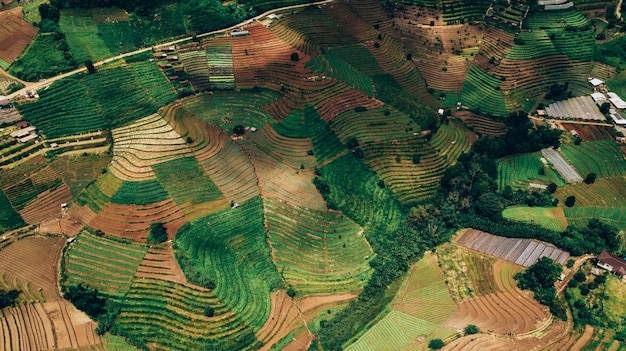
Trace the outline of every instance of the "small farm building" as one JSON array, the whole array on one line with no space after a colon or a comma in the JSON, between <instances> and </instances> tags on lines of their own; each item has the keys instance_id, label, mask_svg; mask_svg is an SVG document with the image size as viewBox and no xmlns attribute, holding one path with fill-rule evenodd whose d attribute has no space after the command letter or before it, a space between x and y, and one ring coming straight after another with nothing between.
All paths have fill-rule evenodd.
<instances>
[{"instance_id":1,"label":"small farm building","mask_svg":"<svg viewBox=\"0 0 626 351\"><path fill-rule=\"evenodd\" d=\"M9 99L4 97L0 97L0 109L7 109L12 107L12 105Z\"/></svg>"},{"instance_id":2,"label":"small farm building","mask_svg":"<svg viewBox=\"0 0 626 351\"><path fill-rule=\"evenodd\" d=\"M597 257L598 261L597 265L602 268L620 277L624 280L626 279L626 260L620 257L607 252L608 251L603 251Z\"/></svg>"},{"instance_id":3,"label":"small farm building","mask_svg":"<svg viewBox=\"0 0 626 351\"><path fill-rule=\"evenodd\" d=\"M278 17L274 14L271 14L267 16L268 18L272 20L277 18Z\"/></svg>"},{"instance_id":4,"label":"small farm building","mask_svg":"<svg viewBox=\"0 0 626 351\"><path fill-rule=\"evenodd\" d=\"M33 134L29 134L21 138L18 138L19 142L24 143L35 139L39 136L35 133L31 133Z\"/></svg>"},{"instance_id":5,"label":"small farm building","mask_svg":"<svg viewBox=\"0 0 626 351\"><path fill-rule=\"evenodd\" d=\"M606 97L603 93L597 92L592 94L591 95L591 96L596 104L599 106L600 106L607 101L606 98Z\"/></svg>"},{"instance_id":6,"label":"small farm building","mask_svg":"<svg viewBox=\"0 0 626 351\"><path fill-rule=\"evenodd\" d=\"M622 100L623 99L613 92L609 92L608 94L610 102L617 108L620 109L626 109L626 102Z\"/></svg>"},{"instance_id":7,"label":"small farm building","mask_svg":"<svg viewBox=\"0 0 626 351\"><path fill-rule=\"evenodd\" d=\"M601 80L596 78L589 78L589 83L590 83L595 87L599 86L605 83Z\"/></svg>"},{"instance_id":8,"label":"small farm building","mask_svg":"<svg viewBox=\"0 0 626 351\"><path fill-rule=\"evenodd\" d=\"M28 122L26 121L20 121L17 123L17 127L20 128L24 128L28 127Z\"/></svg>"},{"instance_id":9,"label":"small farm building","mask_svg":"<svg viewBox=\"0 0 626 351\"><path fill-rule=\"evenodd\" d=\"M14 138L22 138L30 134L36 130L36 127L32 126L30 126L11 133L10 136Z\"/></svg>"}]
</instances>

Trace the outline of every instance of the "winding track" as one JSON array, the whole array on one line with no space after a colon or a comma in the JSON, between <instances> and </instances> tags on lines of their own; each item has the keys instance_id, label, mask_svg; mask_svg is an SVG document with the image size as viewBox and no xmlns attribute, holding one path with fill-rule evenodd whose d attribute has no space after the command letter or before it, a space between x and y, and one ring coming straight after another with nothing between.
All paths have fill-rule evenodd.
<instances>
[{"instance_id":1,"label":"winding track","mask_svg":"<svg viewBox=\"0 0 626 351\"><path fill-rule=\"evenodd\" d=\"M195 37L200 38L228 31L254 22L256 18L261 18L273 13L298 8L320 5L332 2L335 0L324 0L315 2L282 7L267 11L259 15L241 22L237 24L221 29L199 34ZM25 88L19 90L7 96L10 99L23 94L28 90L38 90L50 85L56 81L82 72L86 72L85 66L44 80L39 82L27 83ZM100 66L106 63L119 59L148 51L152 50L152 47L157 46L165 46L174 45L186 41L192 40L193 36L187 37L156 45L111 57L94 63L94 66ZM20 80L3 71L3 74L16 80Z\"/></svg>"}]
</instances>

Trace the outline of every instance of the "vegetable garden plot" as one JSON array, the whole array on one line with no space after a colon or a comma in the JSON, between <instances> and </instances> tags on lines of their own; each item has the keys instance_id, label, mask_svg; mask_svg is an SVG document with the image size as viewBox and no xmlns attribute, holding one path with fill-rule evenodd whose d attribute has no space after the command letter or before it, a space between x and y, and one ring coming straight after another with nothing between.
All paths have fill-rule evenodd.
<instances>
[{"instance_id":1,"label":"vegetable garden plot","mask_svg":"<svg viewBox=\"0 0 626 351\"><path fill-rule=\"evenodd\" d=\"M308 210L287 205L271 198L267 198L264 203L266 208L265 224L269 232L270 244L274 252L274 261L286 280L300 295L340 293L354 291L362 287L369 277L371 271L368 263L373 254L362 234L362 230L352 221L338 213L327 211Z\"/></svg>"},{"instance_id":2,"label":"vegetable garden plot","mask_svg":"<svg viewBox=\"0 0 626 351\"><path fill-rule=\"evenodd\" d=\"M191 155L191 151L188 145L172 127L158 114L153 114L136 121L132 124L125 127L113 129L112 134L114 142L113 151L114 155L110 168L111 172L121 179L131 181L154 180L155 176L151 166L164 162Z\"/></svg>"},{"instance_id":3,"label":"vegetable garden plot","mask_svg":"<svg viewBox=\"0 0 626 351\"><path fill-rule=\"evenodd\" d=\"M142 259L148 248L141 246L121 243L93 235L83 231L72 245L72 249L67 251L65 259L66 266L64 268L70 284L85 284L109 296L119 298L125 295L129 289L133 278Z\"/></svg>"},{"instance_id":4,"label":"vegetable garden plot","mask_svg":"<svg viewBox=\"0 0 626 351\"><path fill-rule=\"evenodd\" d=\"M0 12L0 58L8 63L12 63L21 53L37 34L38 28L23 20L23 16L20 9L15 9L13 10Z\"/></svg>"},{"instance_id":5,"label":"vegetable garden plot","mask_svg":"<svg viewBox=\"0 0 626 351\"><path fill-rule=\"evenodd\" d=\"M238 317L256 329L261 328L269 315L271 306L268 292L283 285L282 280L270 256L270 248L266 240L266 234L263 222L263 206L261 198L255 198L242 203L236 208L229 208L209 215L182 227L177 235L176 242L182 254L190 259L195 268L214 281L216 286L213 291L225 305L234 311Z\"/></svg>"},{"instance_id":6,"label":"vegetable garden plot","mask_svg":"<svg viewBox=\"0 0 626 351\"><path fill-rule=\"evenodd\" d=\"M101 70L96 74L70 77L57 82L44 92L40 92L40 99L35 102L19 105L18 108L26 120L35 126L49 138L57 137L119 127L156 112L159 107L174 100L177 95L171 85L155 66L147 62L141 62L115 68Z\"/></svg>"},{"instance_id":7,"label":"vegetable garden plot","mask_svg":"<svg viewBox=\"0 0 626 351\"><path fill-rule=\"evenodd\" d=\"M258 347L259 343L253 333L252 328L243 321L230 309L223 304L212 292L195 290L186 286L166 281L146 278L134 280L128 293L121 304L121 311L116 320L117 323L127 330L129 334L147 344L153 343L160 348L172 350L183 350L202 349L210 345L217 348L232 349L245 349ZM214 311L214 317L206 317L203 312L206 307L211 307Z\"/></svg>"}]
</instances>

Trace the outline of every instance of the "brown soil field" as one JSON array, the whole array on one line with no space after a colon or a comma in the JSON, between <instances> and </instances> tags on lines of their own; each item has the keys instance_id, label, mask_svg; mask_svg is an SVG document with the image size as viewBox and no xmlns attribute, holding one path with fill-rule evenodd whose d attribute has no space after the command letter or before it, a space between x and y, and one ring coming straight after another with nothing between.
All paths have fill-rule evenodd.
<instances>
[{"instance_id":1,"label":"brown soil field","mask_svg":"<svg viewBox=\"0 0 626 351\"><path fill-rule=\"evenodd\" d=\"M60 299L57 287L57 264L62 248L65 243L65 238L56 236L52 237L32 236L18 241L4 248L0 253L0 271L5 273L8 276L12 276L24 281L31 283L34 289L41 289L42 293L47 301L55 301Z\"/></svg>"},{"instance_id":2,"label":"brown soil field","mask_svg":"<svg viewBox=\"0 0 626 351\"><path fill-rule=\"evenodd\" d=\"M594 328L589 325L585 325L585 329L583 334L569 350L572 351L579 351L590 341L593 336L594 332Z\"/></svg>"},{"instance_id":3,"label":"brown soil field","mask_svg":"<svg viewBox=\"0 0 626 351\"><path fill-rule=\"evenodd\" d=\"M357 297L357 295L353 293L346 293L342 294L328 295L315 296L307 297L302 299L297 302L298 306L302 313L305 319L311 318L316 312L334 304L348 301Z\"/></svg>"},{"instance_id":4,"label":"brown soil field","mask_svg":"<svg viewBox=\"0 0 626 351\"><path fill-rule=\"evenodd\" d=\"M62 214L62 209L61 204L69 202L72 198L70 190L64 183L56 189L50 192L49 190L39 194L36 199L28 204L19 212L23 219L29 224L37 224L49 219L54 219L59 218Z\"/></svg>"},{"instance_id":5,"label":"brown soil field","mask_svg":"<svg viewBox=\"0 0 626 351\"><path fill-rule=\"evenodd\" d=\"M491 136L500 136L506 134L506 127L503 123L494 121L488 118L477 115L469 111L457 111L453 113L453 117L459 118L472 130L477 133L482 135Z\"/></svg>"},{"instance_id":6,"label":"brown soil field","mask_svg":"<svg viewBox=\"0 0 626 351\"><path fill-rule=\"evenodd\" d=\"M295 338L293 341L283 348L283 351L304 351L308 350L310 344L315 337L314 335L308 332L307 332Z\"/></svg>"},{"instance_id":7,"label":"brown soil field","mask_svg":"<svg viewBox=\"0 0 626 351\"><path fill-rule=\"evenodd\" d=\"M333 120L337 116L342 113L357 107L365 107L369 110L377 109L384 106L385 104L379 100L372 97L369 97L365 94L355 89L351 89L328 99L326 101L317 111L324 121L328 122Z\"/></svg>"},{"instance_id":8,"label":"brown soil field","mask_svg":"<svg viewBox=\"0 0 626 351\"><path fill-rule=\"evenodd\" d=\"M588 141L608 139L614 140L617 135L613 128L608 126L601 126L588 124L572 123L560 123L565 130L569 132L573 130L577 132L581 139Z\"/></svg>"},{"instance_id":9,"label":"brown soil field","mask_svg":"<svg viewBox=\"0 0 626 351\"><path fill-rule=\"evenodd\" d=\"M256 337L265 345L259 350L268 350L276 343L292 331L300 327L304 327L304 323L296 306L286 293L285 290L281 290L277 293L271 293L271 309L269 317L263 327L256 332Z\"/></svg>"},{"instance_id":10,"label":"brown soil field","mask_svg":"<svg viewBox=\"0 0 626 351\"><path fill-rule=\"evenodd\" d=\"M0 12L0 58L11 64L38 33L38 28L23 20L21 8L16 8L8 11Z\"/></svg>"},{"instance_id":11,"label":"brown soil field","mask_svg":"<svg viewBox=\"0 0 626 351\"><path fill-rule=\"evenodd\" d=\"M56 218L44 221L38 226L38 231L42 233L46 233L65 234L73 237L79 233L83 226L80 222L65 218Z\"/></svg>"}]
</instances>

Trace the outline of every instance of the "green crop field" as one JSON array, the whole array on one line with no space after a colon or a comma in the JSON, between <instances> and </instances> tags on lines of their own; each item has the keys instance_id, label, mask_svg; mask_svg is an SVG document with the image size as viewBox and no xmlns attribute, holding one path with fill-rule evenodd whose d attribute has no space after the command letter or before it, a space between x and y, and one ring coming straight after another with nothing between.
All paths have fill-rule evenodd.
<instances>
[{"instance_id":1,"label":"green crop field","mask_svg":"<svg viewBox=\"0 0 626 351\"><path fill-rule=\"evenodd\" d=\"M626 158L624 154L613 140L600 140L596 141L585 141L579 145L567 144L561 146L562 151L565 156L573 165L578 172L584 177L590 173L596 173L599 178L604 177L626 175Z\"/></svg>"},{"instance_id":2,"label":"green crop field","mask_svg":"<svg viewBox=\"0 0 626 351\"><path fill-rule=\"evenodd\" d=\"M269 292L284 285L271 259L263 222L263 201L258 197L239 204L239 208L229 208L205 217L181 228L177 236L176 242L182 253L190 259L195 267L208 277L215 281L216 287L213 291L219 298L243 320L256 329L260 328L268 317L270 310Z\"/></svg>"},{"instance_id":3,"label":"green crop field","mask_svg":"<svg viewBox=\"0 0 626 351\"><path fill-rule=\"evenodd\" d=\"M474 109L479 108L482 113L504 116L508 115L504 98L500 90L500 80L485 73L476 66L472 65L468 69L460 99L464 105Z\"/></svg>"},{"instance_id":4,"label":"green crop field","mask_svg":"<svg viewBox=\"0 0 626 351\"><path fill-rule=\"evenodd\" d=\"M5 231L19 227L25 225L24 221L11 205L3 191L0 191L0 231Z\"/></svg>"},{"instance_id":5,"label":"green crop field","mask_svg":"<svg viewBox=\"0 0 626 351\"><path fill-rule=\"evenodd\" d=\"M548 208L542 207L534 207L516 206L506 208L502 213L504 218L520 221L531 222L538 224L547 229L558 231L564 231L567 227L568 223L563 212L563 208L559 207Z\"/></svg>"},{"instance_id":6,"label":"green crop field","mask_svg":"<svg viewBox=\"0 0 626 351\"><path fill-rule=\"evenodd\" d=\"M442 338L453 335L457 332L450 328L446 328L394 310L377 323L356 342L344 349L348 351L397 350L412 344L417 339L425 338L421 342L425 348L429 339Z\"/></svg>"},{"instance_id":7,"label":"green crop field","mask_svg":"<svg viewBox=\"0 0 626 351\"><path fill-rule=\"evenodd\" d=\"M533 183L546 185L553 182L558 186L562 186L566 184L562 179L558 173L551 168L547 166L541 161L542 155L537 153L515 155L497 160L498 174L498 187L501 191L508 185L515 189L523 188L527 188L529 183ZM543 169L545 173L542 175L538 172Z\"/></svg>"},{"instance_id":8,"label":"green crop field","mask_svg":"<svg viewBox=\"0 0 626 351\"><path fill-rule=\"evenodd\" d=\"M116 319L116 323L127 331L127 335L146 344L153 344L157 349L178 350L193 350L208 349L212 350L227 349L231 350L256 348L260 345L250 326L239 318L210 291L203 291L195 290L180 284L154 279L135 279L121 303L121 311ZM203 312L206 307L214 308L215 313L214 317L205 317Z\"/></svg>"},{"instance_id":9,"label":"green crop field","mask_svg":"<svg viewBox=\"0 0 626 351\"><path fill-rule=\"evenodd\" d=\"M313 151L318 162L321 162L340 153L345 150L345 147L329 127L321 118L312 106L306 105L304 112L305 125L309 133L313 146Z\"/></svg>"},{"instance_id":10,"label":"green crop field","mask_svg":"<svg viewBox=\"0 0 626 351\"><path fill-rule=\"evenodd\" d=\"M306 63L305 67L321 75L325 75L332 78L339 80L371 97L374 93L371 78L360 71L350 64L338 57L328 53L322 56L317 56Z\"/></svg>"},{"instance_id":11,"label":"green crop field","mask_svg":"<svg viewBox=\"0 0 626 351\"><path fill-rule=\"evenodd\" d=\"M82 63L87 60L97 61L101 59L113 56L113 52L110 51L99 33L97 24L92 17L87 13L81 13L75 10L70 13L62 11L59 22L59 27L64 34L67 42L70 47L70 52L75 60Z\"/></svg>"},{"instance_id":12,"label":"green crop field","mask_svg":"<svg viewBox=\"0 0 626 351\"><path fill-rule=\"evenodd\" d=\"M330 55L338 57L344 60L352 66L369 76L380 75L384 74L376 59L367 49L364 45L358 44L353 44L344 46L328 48L326 51Z\"/></svg>"},{"instance_id":13,"label":"green crop field","mask_svg":"<svg viewBox=\"0 0 626 351\"><path fill-rule=\"evenodd\" d=\"M626 211L622 208L585 207L577 207L567 208L567 207L563 209L568 222L573 225L580 226L587 226L589 219L598 219L604 223L609 224L620 230L626 230Z\"/></svg>"},{"instance_id":14,"label":"green crop field","mask_svg":"<svg viewBox=\"0 0 626 351\"><path fill-rule=\"evenodd\" d=\"M129 288L140 263L147 251L147 247L137 245L121 243L97 236L84 231L78 235L76 240L66 253L64 270L67 275L69 284L79 284L83 283L103 293L119 299L126 294Z\"/></svg>"},{"instance_id":15,"label":"green crop field","mask_svg":"<svg viewBox=\"0 0 626 351\"><path fill-rule=\"evenodd\" d=\"M287 282L296 290L299 296L310 294L353 292L363 286L369 277L371 270L369 263L372 253L358 225L339 213L328 211L307 210L290 206L268 197L265 201L266 213L265 224L269 232L270 243L274 253L274 261Z\"/></svg>"},{"instance_id":16,"label":"green crop field","mask_svg":"<svg viewBox=\"0 0 626 351\"><path fill-rule=\"evenodd\" d=\"M284 136L292 138L305 138L309 136L309 133L306 127L304 120L304 115L302 110L295 109L287 117L280 122L275 123L271 124L275 131Z\"/></svg>"},{"instance_id":17,"label":"green crop field","mask_svg":"<svg viewBox=\"0 0 626 351\"><path fill-rule=\"evenodd\" d=\"M118 127L155 112L161 106L173 101L177 96L171 85L160 72L156 66L148 62L142 62L110 69L101 70L98 74L73 76L53 84L50 88L40 92L40 99L35 102L17 106L24 118L33 124L49 138L57 137Z\"/></svg>"},{"instance_id":18,"label":"green crop field","mask_svg":"<svg viewBox=\"0 0 626 351\"><path fill-rule=\"evenodd\" d=\"M111 197L115 195L121 186L123 182L119 179L109 172L107 172L86 188L76 200L76 203L81 206L86 205L90 207L96 214L106 203L110 202Z\"/></svg>"},{"instance_id":19,"label":"green crop field","mask_svg":"<svg viewBox=\"0 0 626 351\"><path fill-rule=\"evenodd\" d=\"M18 59L10 66L9 71L10 74L21 78L28 81L36 81L42 78L53 76L61 72L69 71L75 67L75 62L66 60L62 51L58 50L58 43L54 38L54 33L39 33Z\"/></svg>"},{"instance_id":20,"label":"green crop field","mask_svg":"<svg viewBox=\"0 0 626 351\"><path fill-rule=\"evenodd\" d=\"M223 198L223 195L210 178L204 172L195 158L191 157L186 157L164 162L154 165L153 169L157 177L158 182L171 198L178 204L189 202L192 204L198 204Z\"/></svg>"},{"instance_id":21,"label":"green crop field","mask_svg":"<svg viewBox=\"0 0 626 351\"><path fill-rule=\"evenodd\" d=\"M83 189L100 175L110 162L110 157L107 155L78 155L61 157L54 160L50 165L63 181L70 189L73 198L77 197Z\"/></svg>"},{"instance_id":22,"label":"green crop field","mask_svg":"<svg viewBox=\"0 0 626 351\"><path fill-rule=\"evenodd\" d=\"M162 201L168 198L168 194L158 181L154 180L149 180L147 181L142 181L136 182L124 181L116 193L111 198L111 203L122 204L131 204L142 205Z\"/></svg>"}]
</instances>

